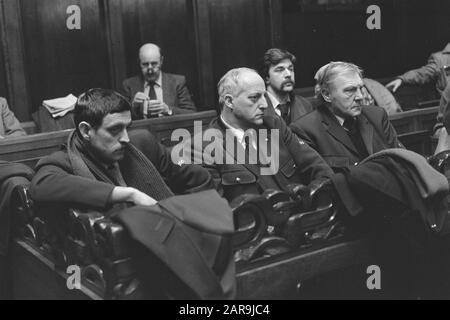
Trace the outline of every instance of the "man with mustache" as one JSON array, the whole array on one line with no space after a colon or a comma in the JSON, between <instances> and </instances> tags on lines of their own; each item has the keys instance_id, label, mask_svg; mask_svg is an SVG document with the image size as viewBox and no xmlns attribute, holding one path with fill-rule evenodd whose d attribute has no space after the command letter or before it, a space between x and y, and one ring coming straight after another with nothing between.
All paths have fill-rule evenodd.
<instances>
[{"instance_id":1,"label":"man with mustache","mask_svg":"<svg viewBox=\"0 0 450 320\"><path fill-rule=\"evenodd\" d=\"M312 112L291 124L291 129L302 139L318 152L336 172L357 164L368 156L385 149L392 148L403 148L397 137L395 130L389 121L386 111L380 107L374 106L362 106L364 84L361 69L356 65L345 62L331 62L320 69L316 76L316 97L323 102Z\"/></svg>"},{"instance_id":2,"label":"man with mustache","mask_svg":"<svg viewBox=\"0 0 450 320\"><path fill-rule=\"evenodd\" d=\"M174 114L178 114L195 112L196 108L186 85L186 80L184 76L166 73L162 72L164 58L161 51L161 48L154 44L149 43L142 46L139 51L139 62L142 74L128 79L123 82L123 86L125 94L132 103L133 119L139 119L153 117L168 116Z\"/></svg>"},{"instance_id":3,"label":"man with mustache","mask_svg":"<svg viewBox=\"0 0 450 320\"><path fill-rule=\"evenodd\" d=\"M266 100L268 105L267 112L281 116L287 125L314 109L309 101L302 97L294 94L295 78L294 64L297 58L288 51L276 48L273 48L266 51L263 57L260 74L265 81L267 88Z\"/></svg>"}]
</instances>

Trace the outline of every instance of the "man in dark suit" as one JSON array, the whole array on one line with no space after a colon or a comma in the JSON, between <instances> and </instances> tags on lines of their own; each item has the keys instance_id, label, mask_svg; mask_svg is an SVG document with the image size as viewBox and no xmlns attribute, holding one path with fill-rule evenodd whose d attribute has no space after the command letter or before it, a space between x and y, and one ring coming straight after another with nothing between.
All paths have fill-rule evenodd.
<instances>
[{"instance_id":1,"label":"man in dark suit","mask_svg":"<svg viewBox=\"0 0 450 320\"><path fill-rule=\"evenodd\" d=\"M313 110L313 107L309 101L302 97L294 94L295 78L294 64L297 58L288 51L276 48L273 48L266 51L263 57L260 74L266 82L267 91L266 98L268 106L267 111L269 114L281 116L288 126L292 122L296 121L297 119Z\"/></svg>"},{"instance_id":2,"label":"man in dark suit","mask_svg":"<svg viewBox=\"0 0 450 320\"><path fill-rule=\"evenodd\" d=\"M66 149L55 153L41 160L36 167L37 172L32 184L31 193L34 199L40 201L52 201L89 206L99 209L107 210L116 204L131 203L135 205L152 205L161 199L172 195L172 191L178 193L193 192L214 187L209 173L199 166L178 166L171 161L170 153L147 131L139 130L128 133L127 129L131 123L130 105L123 96L111 90L91 89L79 97L75 110L75 118L76 130L71 134ZM153 184L136 180L139 175Z\"/></svg>"},{"instance_id":3,"label":"man in dark suit","mask_svg":"<svg viewBox=\"0 0 450 320\"><path fill-rule=\"evenodd\" d=\"M140 119L150 117L166 116L174 114L178 114L195 112L196 108L186 85L186 80L184 76L161 72L164 58L160 49L157 45L149 43L142 46L139 52L139 61L142 74L124 80L123 85L125 94L132 103L133 118Z\"/></svg>"},{"instance_id":4,"label":"man in dark suit","mask_svg":"<svg viewBox=\"0 0 450 320\"><path fill-rule=\"evenodd\" d=\"M233 229L231 213L227 203L217 195L213 181L207 170L199 166L174 164L169 153L148 131L142 130L127 133L131 122L131 107L126 98L111 90L91 89L79 97L74 112L76 128L69 138L66 148L43 159L37 164L36 173L31 186L31 197L37 201L98 210L115 218L126 227L133 240L146 248L133 256L139 266L147 265L148 261L153 261L146 270L152 290L170 291L169 297L226 298L234 295L234 267L231 248L231 237L224 238L220 233L225 229L230 234ZM203 193L194 195L183 202L173 195L177 193L191 193L207 190ZM202 204L203 211L189 208L190 203ZM183 247L185 255L179 253L179 246ZM208 215L208 219L201 219L198 215ZM170 278L170 284L159 282ZM154 269L161 262L165 267ZM222 259L215 264L217 255ZM189 227L193 223L197 229ZM182 220L173 217L182 216Z\"/></svg>"},{"instance_id":5,"label":"man in dark suit","mask_svg":"<svg viewBox=\"0 0 450 320\"><path fill-rule=\"evenodd\" d=\"M355 65L343 62L333 62L320 69L317 76L316 96L322 100L322 105L318 106L316 110L301 118L291 125L292 131L296 133L299 138L305 141L320 154L335 171L357 164L368 156L388 148L402 148L394 128L390 123L384 109L374 106L362 106L363 96L363 82L361 69Z\"/></svg>"},{"instance_id":6,"label":"man in dark suit","mask_svg":"<svg viewBox=\"0 0 450 320\"><path fill-rule=\"evenodd\" d=\"M267 104L264 95L266 91L264 81L256 71L247 68L231 69L218 83L219 101L221 108L221 115L210 124L209 131L215 138L215 153L208 154L206 146L195 155L201 155L203 164L210 172L218 184L224 196L230 201L245 193L260 194L271 187L278 190L286 190L287 185L291 183L300 183L307 185L314 181L318 182L331 176L332 171L318 154L305 143L294 136L280 117L264 114Z\"/></svg>"}]
</instances>

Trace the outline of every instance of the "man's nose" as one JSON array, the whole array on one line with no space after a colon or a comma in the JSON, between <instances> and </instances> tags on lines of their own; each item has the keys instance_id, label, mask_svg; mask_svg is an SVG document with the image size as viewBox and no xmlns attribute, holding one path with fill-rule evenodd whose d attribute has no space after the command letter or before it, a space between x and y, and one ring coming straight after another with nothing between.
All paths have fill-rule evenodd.
<instances>
[{"instance_id":1,"label":"man's nose","mask_svg":"<svg viewBox=\"0 0 450 320\"><path fill-rule=\"evenodd\" d=\"M262 95L258 102L259 103L259 107L260 109L264 109L268 107L268 105L265 97L263 96Z\"/></svg>"},{"instance_id":2,"label":"man's nose","mask_svg":"<svg viewBox=\"0 0 450 320\"><path fill-rule=\"evenodd\" d=\"M130 141L129 136L127 130L124 130L121 135L119 139L119 142L124 143L129 143Z\"/></svg>"},{"instance_id":3,"label":"man's nose","mask_svg":"<svg viewBox=\"0 0 450 320\"><path fill-rule=\"evenodd\" d=\"M285 69L284 74L285 77L291 77L292 75L292 71L288 69Z\"/></svg>"}]
</instances>

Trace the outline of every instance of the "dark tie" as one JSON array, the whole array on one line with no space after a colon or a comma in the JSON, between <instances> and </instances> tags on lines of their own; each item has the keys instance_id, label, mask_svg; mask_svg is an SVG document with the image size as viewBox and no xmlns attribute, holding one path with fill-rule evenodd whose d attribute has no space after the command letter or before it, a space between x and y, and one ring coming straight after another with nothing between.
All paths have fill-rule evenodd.
<instances>
[{"instance_id":1,"label":"dark tie","mask_svg":"<svg viewBox=\"0 0 450 320\"><path fill-rule=\"evenodd\" d=\"M154 87L155 86L155 82L150 82L148 83L149 87L149 99L152 100L156 100L157 98L156 93Z\"/></svg>"},{"instance_id":2,"label":"dark tie","mask_svg":"<svg viewBox=\"0 0 450 320\"><path fill-rule=\"evenodd\" d=\"M357 150L360 156L360 160L361 160L365 159L368 155L368 153L363 140L362 139L360 132L358 129L358 125L356 119L352 118L351 118L344 120L343 126L347 132L347 133Z\"/></svg>"},{"instance_id":3,"label":"dark tie","mask_svg":"<svg viewBox=\"0 0 450 320\"><path fill-rule=\"evenodd\" d=\"M290 123L289 110L289 106L286 102L286 104L279 104L278 108L279 108L281 115L282 119L284 120L286 124L288 124Z\"/></svg>"},{"instance_id":4,"label":"dark tie","mask_svg":"<svg viewBox=\"0 0 450 320\"><path fill-rule=\"evenodd\" d=\"M250 136L246 136L244 137L245 147L245 164L256 164L258 163L258 159L257 150L254 148L252 143L251 142L252 138Z\"/></svg>"}]
</instances>

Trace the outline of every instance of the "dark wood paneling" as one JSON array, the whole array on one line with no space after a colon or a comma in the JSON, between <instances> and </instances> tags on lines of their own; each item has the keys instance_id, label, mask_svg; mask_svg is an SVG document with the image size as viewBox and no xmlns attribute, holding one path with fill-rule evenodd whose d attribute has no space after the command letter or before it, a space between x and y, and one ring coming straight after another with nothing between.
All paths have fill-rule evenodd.
<instances>
[{"instance_id":1,"label":"dark wood paneling","mask_svg":"<svg viewBox=\"0 0 450 320\"><path fill-rule=\"evenodd\" d=\"M297 87L311 86L314 82L313 78L318 68L330 61L351 61L363 67L368 77L373 78L388 77L400 74L410 69L425 64L430 53L440 50L447 44L438 39L436 19L438 9L434 1L430 2L417 0L368 1L363 0L344 5L317 4L318 1L288 0L282 0L283 32L283 44L297 56ZM381 30L369 30L366 26L366 21L369 16L366 12L367 6L377 4L381 10ZM446 15L448 23L448 10Z\"/></svg>"},{"instance_id":2,"label":"dark wood paneling","mask_svg":"<svg viewBox=\"0 0 450 320\"><path fill-rule=\"evenodd\" d=\"M20 6L18 0L0 0L1 18L0 28L1 26L3 56L4 74L6 81L7 96L11 108L15 113L18 118L22 121L26 121L31 119L29 106L30 102L28 86L26 74L26 69L24 63L24 39L22 31L22 15Z\"/></svg>"},{"instance_id":3,"label":"dark wood paneling","mask_svg":"<svg viewBox=\"0 0 450 320\"><path fill-rule=\"evenodd\" d=\"M36 110L43 100L64 96L70 93L77 95L89 88L96 87L110 87L108 56L107 45L99 2L92 0L20 0L23 24L23 31L25 42L25 62L28 75L32 105L32 109ZM69 16L66 11L70 5L78 5L81 9L81 30L67 30L66 21Z\"/></svg>"},{"instance_id":4,"label":"dark wood paneling","mask_svg":"<svg viewBox=\"0 0 450 320\"><path fill-rule=\"evenodd\" d=\"M179 74L187 76L188 86L196 104L200 107L198 76L196 64L196 51L194 37L194 27L192 21L193 14L191 10L192 6L189 5L190 0L154 0L150 1L140 0L122 0L123 16L123 31L126 61L126 68L127 76L132 76L140 72L137 60L139 47L143 44L149 42L155 43L162 47L164 55L164 71Z\"/></svg>"},{"instance_id":5,"label":"dark wood paneling","mask_svg":"<svg viewBox=\"0 0 450 320\"><path fill-rule=\"evenodd\" d=\"M213 75L213 59L211 49L210 19L209 14L208 0L192 0L193 21L195 33L195 45L197 52L197 61L200 102L203 109L215 109L216 92Z\"/></svg>"},{"instance_id":6,"label":"dark wood paneling","mask_svg":"<svg viewBox=\"0 0 450 320\"><path fill-rule=\"evenodd\" d=\"M0 22L0 41L1 45L0 56L0 96L8 99L9 101L10 95L7 86L6 63L5 57L9 54L6 49L7 40L6 42L6 27L4 11L2 8L2 2L0 2L0 11L1 15ZM14 107L10 105L11 109Z\"/></svg>"},{"instance_id":7,"label":"dark wood paneling","mask_svg":"<svg viewBox=\"0 0 450 320\"><path fill-rule=\"evenodd\" d=\"M112 88L119 91L122 91L122 83L126 76L126 62L124 40L123 35L122 12L122 0L101 0L100 7L103 14L107 43L109 62L109 66Z\"/></svg>"},{"instance_id":8,"label":"dark wood paneling","mask_svg":"<svg viewBox=\"0 0 450 320\"><path fill-rule=\"evenodd\" d=\"M269 1L265 0L235 0L231 1L215 0L209 0L210 27L212 48L214 79L215 83L230 69L243 66L257 68L264 51L271 47L271 31L269 8Z\"/></svg>"}]
</instances>

